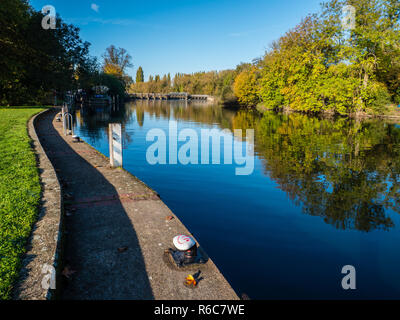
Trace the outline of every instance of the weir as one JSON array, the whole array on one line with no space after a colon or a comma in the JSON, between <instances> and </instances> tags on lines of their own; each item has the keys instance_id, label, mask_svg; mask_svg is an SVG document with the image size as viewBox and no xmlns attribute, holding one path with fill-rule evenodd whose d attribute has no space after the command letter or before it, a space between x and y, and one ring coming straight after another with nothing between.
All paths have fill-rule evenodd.
<instances>
[{"instance_id":1,"label":"weir","mask_svg":"<svg viewBox=\"0 0 400 320\"><path fill-rule=\"evenodd\" d=\"M135 93L129 94L129 98L132 99L156 100L201 100L205 101L210 100L214 100L213 97L209 96L210 95L191 94L184 92L172 92L170 93Z\"/></svg>"}]
</instances>

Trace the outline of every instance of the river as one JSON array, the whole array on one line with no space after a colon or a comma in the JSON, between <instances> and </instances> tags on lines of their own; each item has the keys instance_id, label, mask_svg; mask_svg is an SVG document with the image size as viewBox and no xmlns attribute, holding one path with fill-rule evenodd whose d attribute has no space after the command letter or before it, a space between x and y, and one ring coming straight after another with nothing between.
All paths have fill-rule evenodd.
<instances>
[{"instance_id":1,"label":"river","mask_svg":"<svg viewBox=\"0 0 400 320\"><path fill-rule=\"evenodd\" d=\"M124 168L136 176L160 194L161 198L195 236L239 295L245 293L252 299L359 299L400 298L400 126L380 120L355 121L344 118L326 119L298 114L279 114L271 112L263 115L251 111L228 109L219 106L181 101L133 101L117 109L75 110L76 134L105 155L109 156L107 128L109 123L122 123ZM158 128L164 131L168 142L170 121L177 121L178 132L188 128L200 133L201 129L231 130L240 129L254 129L254 169L250 175L236 175L237 164L180 164L151 164L146 159L146 152L153 142L145 140L150 129ZM356 290L342 288L342 268L347 265L354 266L356 273ZM246 140L235 138L235 143L245 146Z\"/></svg>"}]
</instances>

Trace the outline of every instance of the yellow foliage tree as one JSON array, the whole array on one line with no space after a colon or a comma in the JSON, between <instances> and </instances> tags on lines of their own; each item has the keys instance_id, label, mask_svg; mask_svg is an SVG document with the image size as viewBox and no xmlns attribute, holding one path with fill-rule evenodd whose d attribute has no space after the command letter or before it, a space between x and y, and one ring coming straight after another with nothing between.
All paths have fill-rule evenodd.
<instances>
[{"instance_id":1,"label":"yellow foliage tree","mask_svg":"<svg viewBox=\"0 0 400 320\"><path fill-rule=\"evenodd\" d=\"M258 84L259 74L257 68L253 67L253 68L241 72L235 79L233 88L234 92L240 103L245 105L250 106L256 105L259 101L258 90Z\"/></svg>"}]
</instances>

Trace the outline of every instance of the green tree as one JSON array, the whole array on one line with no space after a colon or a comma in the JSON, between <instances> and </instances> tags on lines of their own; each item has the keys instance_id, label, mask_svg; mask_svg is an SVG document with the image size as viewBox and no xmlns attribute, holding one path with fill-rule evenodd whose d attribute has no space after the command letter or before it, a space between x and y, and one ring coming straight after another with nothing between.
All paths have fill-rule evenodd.
<instances>
[{"instance_id":1,"label":"green tree","mask_svg":"<svg viewBox=\"0 0 400 320\"><path fill-rule=\"evenodd\" d=\"M89 65L89 43L82 41L79 35L79 28L65 23L57 16L57 29L44 30L40 25L44 15L30 7L27 1L21 0L3 0L0 9L0 41L1 45L0 56L0 104L17 104L40 103L44 97L54 90L61 92L76 88L78 75Z\"/></svg>"},{"instance_id":2,"label":"green tree","mask_svg":"<svg viewBox=\"0 0 400 320\"><path fill-rule=\"evenodd\" d=\"M123 81L118 77L112 74L108 74L103 72L99 76L97 82L98 85L103 85L108 87L109 89L109 94L114 95L112 96L118 95L122 98L125 94L125 82Z\"/></svg>"},{"instance_id":3,"label":"green tree","mask_svg":"<svg viewBox=\"0 0 400 320\"><path fill-rule=\"evenodd\" d=\"M243 80L245 74L239 72L237 82L242 86L236 90L237 97L244 103L254 104L254 88L258 88L258 95L263 104L270 108L284 108L305 112L317 112L326 111L344 114L355 112L381 113L391 101L400 101L400 73L400 2L393 0L374 0L370 1L360 0L330 0L322 5L321 13L309 16L274 43L262 59L258 59L253 63L254 67L260 70L261 78L248 86ZM356 10L356 19L355 28L349 31L344 30L341 22L342 10L345 5L353 5ZM246 92L253 98L245 102Z\"/></svg>"},{"instance_id":4,"label":"green tree","mask_svg":"<svg viewBox=\"0 0 400 320\"><path fill-rule=\"evenodd\" d=\"M136 83L139 83L144 82L144 74L143 70L141 66L139 66L139 67L136 74Z\"/></svg>"}]
</instances>

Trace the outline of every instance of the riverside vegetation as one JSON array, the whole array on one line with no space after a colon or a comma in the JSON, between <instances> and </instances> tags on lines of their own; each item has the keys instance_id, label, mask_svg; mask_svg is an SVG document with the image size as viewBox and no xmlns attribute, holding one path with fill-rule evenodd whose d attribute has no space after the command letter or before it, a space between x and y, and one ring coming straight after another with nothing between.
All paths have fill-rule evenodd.
<instances>
[{"instance_id":1,"label":"riverside vegetation","mask_svg":"<svg viewBox=\"0 0 400 320\"><path fill-rule=\"evenodd\" d=\"M43 97L51 97L54 90L60 93L79 88L89 91L95 85L105 85L111 88L111 94L123 96L125 92L187 92L191 94L205 94L214 96L224 103L237 101L246 107L256 107L260 110L284 108L290 110L305 112L325 112L343 114L359 113L380 114L394 113L393 106L400 103L400 3L396 0L330 0L322 4L320 12L308 16L298 25L272 44L263 57L255 59L252 63L242 63L234 69L186 74L178 73L172 78L170 74L151 76L145 83L143 68L138 68L135 83L126 70L133 66L131 57L124 48L109 47L103 56L104 62L101 67L96 58L89 56L90 44L79 37L79 28L65 24L59 16L57 20L57 29L49 31L41 28L42 14L33 10L26 0L4 0L0 12L1 21L0 38L3 48L0 53L0 105L11 105L43 102ZM355 27L351 30L345 30L342 25L342 10L348 4L355 8Z\"/></svg>"},{"instance_id":2,"label":"riverside vegetation","mask_svg":"<svg viewBox=\"0 0 400 320\"><path fill-rule=\"evenodd\" d=\"M365 112L383 114L389 104L400 102L400 3L396 0L356 0L344 1L332 0L323 4L321 13L309 16L295 28L275 42L265 56L239 75L235 81L234 90L240 102L247 105L261 104L268 108L286 107L292 110L307 112L319 112L324 111L344 114ZM341 23L342 8L347 5L351 5L356 9L355 28L348 31L344 30Z\"/></svg>"},{"instance_id":3,"label":"riverside vegetation","mask_svg":"<svg viewBox=\"0 0 400 320\"><path fill-rule=\"evenodd\" d=\"M90 93L93 86L98 85L105 85L109 87L112 95L124 96L126 87L132 79L124 73L131 65L131 57L124 49L110 46L103 56L104 62L101 66L96 58L89 55L90 43L82 40L79 34L79 28L71 24L67 24L58 16L56 20L56 29L43 30L41 23L44 15L40 12L33 9L27 0L2 0L0 10L0 105L23 105L48 104L53 103L55 91L61 100L66 91L82 89Z\"/></svg>"}]
</instances>

